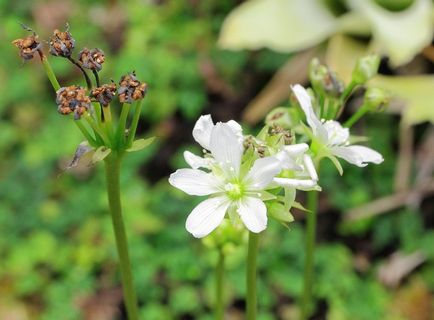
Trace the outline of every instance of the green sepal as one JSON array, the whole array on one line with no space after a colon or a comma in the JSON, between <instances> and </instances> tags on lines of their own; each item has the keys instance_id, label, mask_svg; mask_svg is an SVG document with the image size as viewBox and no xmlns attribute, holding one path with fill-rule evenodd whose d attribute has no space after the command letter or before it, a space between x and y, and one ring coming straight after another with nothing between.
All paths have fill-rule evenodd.
<instances>
[{"instance_id":1,"label":"green sepal","mask_svg":"<svg viewBox=\"0 0 434 320\"><path fill-rule=\"evenodd\" d=\"M96 163L101 161L105 159L111 152L112 151L111 149L104 146L101 146L97 149L96 149L92 157L92 163Z\"/></svg>"},{"instance_id":2,"label":"green sepal","mask_svg":"<svg viewBox=\"0 0 434 320\"><path fill-rule=\"evenodd\" d=\"M273 219L277 220L278 222L285 223L289 223L294 221L294 217L292 215L289 210L285 210L285 207L282 203L274 201L276 202L272 202L267 205L268 210L268 216Z\"/></svg>"},{"instance_id":3,"label":"green sepal","mask_svg":"<svg viewBox=\"0 0 434 320\"><path fill-rule=\"evenodd\" d=\"M139 151L147 147L148 146L154 141L155 137L151 137L151 138L135 140L132 144L130 148L126 149L127 152L134 152Z\"/></svg>"},{"instance_id":4,"label":"green sepal","mask_svg":"<svg viewBox=\"0 0 434 320\"><path fill-rule=\"evenodd\" d=\"M333 163L341 176L343 175L343 169L339 161L336 157L332 155L328 155L327 158L329 158Z\"/></svg>"},{"instance_id":5,"label":"green sepal","mask_svg":"<svg viewBox=\"0 0 434 320\"><path fill-rule=\"evenodd\" d=\"M308 208L306 208L300 203L296 201L294 201L292 207L293 207L300 210L305 212L312 213L312 211L307 209Z\"/></svg>"}]
</instances>

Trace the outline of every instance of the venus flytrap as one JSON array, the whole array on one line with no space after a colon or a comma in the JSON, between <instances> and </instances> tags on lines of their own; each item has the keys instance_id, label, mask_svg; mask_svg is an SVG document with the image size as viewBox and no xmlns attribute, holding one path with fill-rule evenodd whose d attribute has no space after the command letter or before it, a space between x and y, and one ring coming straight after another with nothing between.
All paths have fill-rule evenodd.
<instances>
[{"instance_id":1,"label":"venus flytrap","mask_svg":"<svg viewBox=\"0 0 434 320\"><path fill-rule=\"evenodd\" d=\"M49 43L51 55L66 59L80 69L85 79L88 90L76 85L61 87L48 61L47 57L43 52L36 33L24 26L22 26L33 34L23 39L18 39L12 42L20 51L20 56L25 60L31 59L38 53L48 78L56 93L56 101L58 112L63 115L69 116L73 115L73 120L86 139L77 149L74 159L69 168L75 165L84 154L91 154L93 163L104 161L107 193L119 259L125 304L129 320L138 320L138 307L130 261L126 233L122 215L119 180L122 160L126 153L138 151L146 147L152 142L153 138L134 140L141 112L141 104L147 90L147 85L138 80L134 72L122 77L118 87L115 83L101 84L98 73L102 68L105 58L104 54L101 50L96 48L91 50L84 48L79 54L78 61L72 57L75 44L67 24L66 31L55 30ZM119 120L111 113L111 105L117 93L122 106ZM131 103L136 107L129 127L127 126ZM96 85L94 86L86 70L90 70L94 76Z\"/></svg>"}]
</instances>

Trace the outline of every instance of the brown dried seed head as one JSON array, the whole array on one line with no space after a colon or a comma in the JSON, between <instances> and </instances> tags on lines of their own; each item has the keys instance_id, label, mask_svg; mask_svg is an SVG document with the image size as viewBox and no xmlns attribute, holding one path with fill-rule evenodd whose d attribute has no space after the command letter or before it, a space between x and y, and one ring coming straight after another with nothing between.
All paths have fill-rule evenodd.
<instances>
[{"instance_id":1,"label":"brown dried seed head","mask_svg":"<svg viewBox=\"0 0 434 320\"><path fill-rule=\"evenodd\" d=\"M102 69L102 64L103 64L105 60L105 56L103 51L97 48L90 50L86 48L84 48L79 54L79 60L84 68L99 71Z\"/></svg>"},{"instance_id":2,"label":"brown dried seed head","mask_svg":"<svg viewBox=\"0 0 434 320\"><path fill-rule=\"evenodd\" d=\"M132 103L133 101L143 99L146 93L147 89L147 84L142 82L138 81L134 72L127 75L122 76L121 80L120 80L118 89L119 99L121 103Z\"/></svg>"},{"instance_id":3,"label":"brown dried seed head","mask_svg":"<svg viewBox=\"0 0 434 320\"><path fill-rule=\"evenodd\" d=\"M100 104L104 106L108 106L116 94L116 90L117 88L115 83L111 83L113 84L105 84L99 87L93 89L90 94L91 100L99 102Z\"/></svg>"},{"instance_id":4,"label":"brown dried seed head","mask_svg":"<svg viewBox=\"0 0 434 320\"><path fill-rule=\"evenodd\" d=\"M37 37L36 33L25 38L12 41L12 44L16 46L20 51L20 56L25 60L29 60L33 58L35 53L39 50L41 49L41 44L38 40L38 35Z\"/></svg>"},{"instance_id":5,"label":"brown dried seed head","mask_svg":"<svg viewBox=\"0 0 434 320\"><path fill-rule=\"evenodd\" d=\"M56 93L56 102L58 106L58 112L65 115L72 113L74 113L74 118L79 119L83 114L89 110L91 100L86 94L86 90L81 87L73 85L74 86L64 87L60 88Z\"/></svg>"},{"instance_id":6,"label":"brown dried seed head","mask_svg":"<svg viewBox=\"0 0 434 320\"><path fill-rule=\"evenodd\" d=\"M50 53L55 56L70 57L75 46L75 41L72 37L67 26L67 30L62 32L56 29L53 34L50 41Z\"/></svg>"}]
</instances>

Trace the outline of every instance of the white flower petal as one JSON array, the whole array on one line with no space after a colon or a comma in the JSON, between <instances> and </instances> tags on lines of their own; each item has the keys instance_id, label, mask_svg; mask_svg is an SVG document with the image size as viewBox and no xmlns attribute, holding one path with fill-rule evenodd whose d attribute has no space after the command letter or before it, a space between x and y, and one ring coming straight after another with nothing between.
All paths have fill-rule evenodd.
<instances>
[{"instance_id":1,"label":"white flower petal","mask_svg":"<svg viewBox=\"0 0 434 320\"><path fill-rule=\"evenodd\" d=\"M350 146L334 147L330 148L331 152L336 156L341 158L352 164L354 164L360 167L364 167L369 163L373 163L378 164L384 161L382 155L376 151L367 147L355 145Z\"/></svg>"},{"instance_id":2,"label":"white flower petal","mask_svg":"<svg viewBox=\"0 0 434 320\"><path fill-rule=\"evenodd\" d=\"M310 177L313 181L318 181L318 175L311 157L310 156L305 154L303 157L304 164L308 173Z\"/></svg>"},{"instance_id":3,"label":"white flower petal","mask_svg":"<svg viewBox=\"0 0 434 320\"><path fill-rule=\"evenodd\" d=\"M350 133L348 128L344 128L338 121L332 120L328 120L323 124L323 128L326 130L327 134L327 143L329 146L340 145L344 145L348 143L348 140L350 136Z\"/></svg>"},{"instance_id":4,"label":"white flower petal","mask_svg":"<svg viewBox=\"0 0 434 320\"><path fill-rule=\"evenodd\" d=\"M313 109L311 99L308 93L305 88L298 84L291 87L300 105L306 116L306 120L309 126L311 127L314 134L316 136L322 140L326 140L327 136L327 133L323 127L322 123L317 117Z\"/></svg>"},{"instance_id":5,"label":"white flower petal","mask_svg":"<svg viewBox=\"0 0 434 320\"><path fill-rule=\"evenodd\" d=\"M230 127L233 131L238 137L242 138L242 129L241 125L237 122L233 120L231 120L225 123L230 126Z\"/></svg>"},{"instance_id":6,"label":"white flower petal","mask_svg":"<svg viewBox=\"0 0 434 320\"><path fill-rule=\"evenodd\" d=\"M259 233L265 229L267 225L267 212L266 207L262 200L258 198L250 197L246 197L239 201L237 211L246 228L255 233Z\"/></svg>"},{"instance_id":7,"label":"white flower petal","mask_svg":"<svg viewBox=\"0 0 434 320\"><path fill-rule=\"evenodd\" d=\"M318 182L310 179L300 179L280 178L275 178L274 177L273 182L280 186L286 187L290 187L298 189L303 188L312 188L316 186Z\"/></svg>"},{"instance_id":8,"label":"white flower petal","mask_svg":"<svg viewBox=\"0 0 434 320\"><path fill-rule=\"evenodd\" d=\"M210 140L212 130L214 127L211 116L209 115L202 115L197 121L193 129L193 136L196 142L197 142L204 148L208 150L209 150Z\"/></svg>"},{"instance_id":9,"label":"white flower petal","mask_svg":"<svg viewBox=\"0 0 434 320\"><path fill-rule=\"evenodd\" d=\"M200 170L190 169L178 169L176 172L171 174L169 178L169 183L173 186L187 193L187 194L200 196L212 194L220 191L219 187L220 181L214 176L212 174L206 173Z\"/></svg>"},{"instance_id":10,"label":"white flower petal","mask_svg":"<svg viewBox=\"0 0 434 320\"><path fill-rule=\"evenodd\" d=\"M210 150L215 159L215 160L219 162L223 169L232 174L238 175L242 157L243 149L242 141L240 141L229 125L225 123L217 123L211 133Z\"/></svg>"},{"instance_id":11,"label":"white flower petal","mask_svg":"<svg viewBox=\"0 0 434 320\"><path fill-rule=\"evenodd\" d=\"M304 153L309 149L309 146L305 143L299 143L301 144L296 144L284 146L283 148L289 155L294 156L294 157Z\"/></svg>"},{"instance_id":12,"label":"white flower petal","mask_svg":"<svg viewBox=\"0 0 434 320\"><path fill-rule=\"evenodd\" d=\"M196 155L188 151L185 151L183 154L185 160L190 167L194 169L203 168L209 168L210 160L211 159L204 158Z\"/></svg>"},{"instance_id":13,"label":"white flower petal","mask_svg":"<svg viewBox=\"0 0 434 320\"><path fill-rule=\"evenodd\" d=\"M244 179L244 182L247 186L247 190L262 190L271 182L275 175L279 173L282 169L282 165L280 161L276 157L272 156L270 157L260 158L256 160L248 173Z\"/></svg>"},{"instance_id":14,"label":"white flower petal","mask_svg":"<svg viewBox=\"0 0 434 320\"><path fill-rule=\"evenodd\" d=\"M275 155L274 157L280 161L282 169L300 171L304 170L303 169L300 165L298 165L294 159L285 151L281 151L276 154Z\"/></svg>"},{"instance_id":15,"label":"white flower petal","mask_svg":"<svg viewBox=\"0 0 434 320\"><path fill-rule=\"evenodd\" d=\"M186 227L187 231L191 233L195 238L201 238L207 235L220 225L231 202L225 197L214 197L206 200L200 203L195 207L189 215L186 221Z\"/></svg>"}]
</instances>

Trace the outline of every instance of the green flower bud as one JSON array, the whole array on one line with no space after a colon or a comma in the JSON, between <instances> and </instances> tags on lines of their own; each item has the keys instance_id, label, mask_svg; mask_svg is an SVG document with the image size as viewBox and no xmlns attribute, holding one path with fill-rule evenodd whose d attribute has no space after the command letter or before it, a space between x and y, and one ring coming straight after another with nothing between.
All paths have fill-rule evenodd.
<instances>
[{"instance_id":1,"label":"green flower bud","mask_svg":"<svg viewBox=\"0 0 434 320\"><path fill-rule=\"evenodd\" d=\"M244 245L247 239L247 232L245 228L241 226L233 225L229 219L224 219L218 228L214 230L211 234L201 240L206 247L213 249L219 248L224 251L225 254L228 254L239 246Z\"/></svg>"},{"instance_id":2,"label":"green flower bud","mask_svg":"<svg viewBox=\"0 0 434 320\"><path fill-rule=\"evenodd\" d=\"M384 109L387 105L388 104L390 99L390 95L382 89L374 87L369 87L371 88L368 88L364 96L364 103L370 111L380 110L384 110Z\"/></svg>"},{"instance_id":3,"label":"green flower bud","mask_svg":"<svg viewBox=\"0 0 434 320\"><path fill-rule=\"evenodd\" d=\"M289 129L293 127L295 124L293 117L291 114L290 109L286 107L278 107L269 112L267 116L266 115L265 123L269 126L277 125L285 129Z\"/></svg>"},{"instance_id":4,"label":"green flower bud","mask_svg":"<svg viewBox=\"0 0 434 320\"><path fill-rule=\"evenodd\" d=\"M359 59L358 60L352 74L352 81L358 84L363 84L373 77L377 74L380 62L380 56L373 54L366 56Z\"/></svg>"},{"instance_id":5,"label":"green flower bud","mask_svg":"<svg viewBox=\"0 0 434 320\"><path fill-rule=\"evenodd\" d=\"M314 58L311 62L309 68L309 76L312 86L317 93L321 93L331 97L339 97L344 90L344 84L342 80L332 71L325 65L321 65L318 59Z\"/></svg>"}]
</instances>

